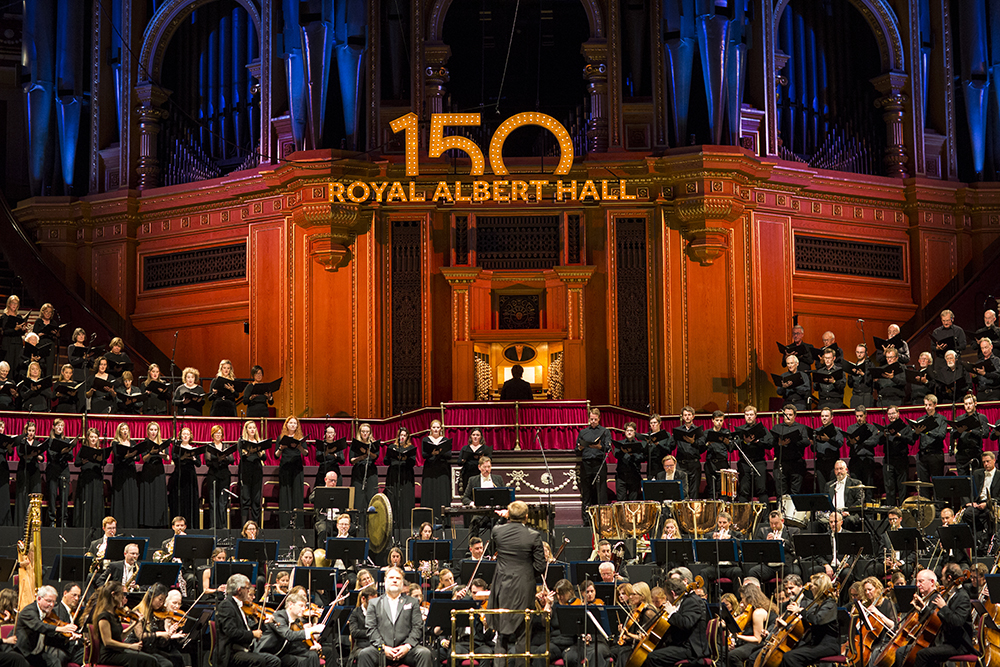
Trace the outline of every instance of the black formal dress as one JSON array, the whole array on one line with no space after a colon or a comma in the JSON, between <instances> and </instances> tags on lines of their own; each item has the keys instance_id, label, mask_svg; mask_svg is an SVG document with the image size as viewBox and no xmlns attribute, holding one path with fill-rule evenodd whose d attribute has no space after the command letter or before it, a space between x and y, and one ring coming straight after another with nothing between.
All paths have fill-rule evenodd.
<instances>
[{"instance_id":1,"label":"black formal dress","mask_svg":"<svg viewBox=\"0 0 1000 667\"><path fill-rule=\"evenodd\" d=\"M323 486L325 483L325 476L328 471L333 470L337 471L338 475L338 485L341 481L340 468L345 462L345 451L341 450L334 453L327 453L324 451L327 446L331 444L322 439L315 441L315 454L317 462L317 470L314 484L314 488Z\"/></svg>"},{"instance_id":2,"label":"black formal dress","mask_svg":"<svg viewBox=\"0 0 1000 667\"><path fill-rule=\"evenodd\" d=\"M117 522L119 528L131 529L139 527L139 506L138 472L136 465L136 446L129 447L128 453L119 458L121 444L114 440L111 445L114 447L113 460L111 511Z\"/></svg>"},{"instance_id":3,"label":"black formal dress","mask_svg":"<svg viewBox=\"0 0 1000 667\"><path fill-rule=\"evenodd\" d=\"M202 416L206 394L199 384L191 389L185 385L180 385L174 390L172 402L174 406L175 414L186 416Z\"/></svg>"},{"instance_id":4,"label":"black formal dress","mask_svg":"<svg viewBox=\"0 0 1000 667\"><path fill-rule=\"evenodd\" d=\"M21 405L21 410L26 412L41 413L46 413L50 411L52 399L52 390L47 388L45 389L34 389L31 384L31 380L26 379L19 384Z\"/></svg>"},{"instance_id":5,"label":"black formal dress","mask_svg":"<svg viewBox=\"0 0 1000 667\"><path fill-rule=\"evenodd\" d=\"M621 501L636 501L642 499L642 463L648 458L642 440L633 439L620 441L615 441L619 448L617 454L617 463L615 479L616 489L616 500ZM633 451L625 452L620 445L630 447Z\"/></svg>"},{"instance_id":6,"label":"black formal dress","mask_svg":"<svg viewBox=\"0 0 1000 667\"><path fill-rule=\"evenodd\" d=\"M158 667L157 661L151 654L140 651L124 650L107 646L102 643L99 659L101 664L112 665L123 667ZM115 614L107 611L96 617L93 622L98 625L102 621L107 621L110 627L112 640L123 642L123 627Z\"/></svg>"},{"instance_id":7,"label":"black formal dress","mask_svg":"<svg viewBox=\"0 0 1000 667\"><path fill-rule=\"evenodd\" d=\"M279 521L281 527L300 529L304 523L302 512L304 500L303 449L308 446L304 438L297 447L285 447L281 449L278 474L279 478Z\"/></svg>"},{"instance_id":8,"label":"black formal dress","mask_svg":"<svg viewBox=\"0 0 1000 667\"><path fill-rule=\"evenodd\" d=\"M273 404L273 398L269 398L264 394L252 394L253 383L247 385L244 391L243 397L246 408L246 416L249 419L266 418L269 416L269 406Z\"/></svg>"},{"instance_id":9,"label":"black formal dress","mask_svg":"<svg viewBox=\"0 0 1000 667\"><path fill-rule=\"evenodd\" d=\"M194 454L198 447L186 448L175 441L172 450L173 459L175 464L174 485L176 496L176 511L177 515L184 517L188 526L199 526L198 521L201 495L199 491L198 483L197 468L201 463L201 454Z\"/></svg>"},{"instance_id":10,"label":"black formal dress","mask_svg":"<svg viewBox=\"0 0 1000 667\"><path fill-rule=\"evenodd\" d=\"M73 440L63 439L57 439L50 436L46 441L47 459L45 473L47 492L49 525L62 527L69 526L68 519L69 491L71 482L70 463L72 459Z\"/></svg>"},{"instance_id":11,"label":"black formal dress","mask_svg":"<svg viewBox=\"0 0 1000 667\"><path fill-rule=\"evenodd\" d=\"M83 445L78 451L76 458L76 464L80 470L77 480L75 495L74 520L75 527L82 528L88 528L94 531L99 530L105 513L103 470L104 466L102 460L103 450Z\"/></svg>"},{"instance_id":12,"label":"black formal dress","mask_svg":"<svg viewBox=\"0 0 1000 667\"><path fill-rule=\"evenodd\" d=\"M145 457L138 479L140 514L139 519L140 527L149 528L163 528L167 526L169 521L167 495L167 482L164 461L165 451L161 454L151 454Z\"/></svg>"},{"instance_id":13,"label":"black formal dress","mask_svg":"<svg viewBox=\"0 0 1000 667\"><path fill-rule=\"evenodd\" d=\"M0 525L8 526L13 525L12 516L10 506L10 470L8 460L9 455L12 450L7 447L14 445L12 440L0 446Z\"/></svg>"},{"instance_id":14,"label":"black formal dress","mask_svg":"<svg viewBox=\"0 0 1000 667\"><path fill-rule=\"evenodd\" d=\"M16 329L16 326L23 323L20 317L8 315L5 311L0 316L0 331L2 331L2 342L0 342L0 351L3 355L3 360L7 361L12 370L16 369L21 357L23 347L22 332Z\"/></svg>"},{"instance_id":15,"label":"black formal dress","mask_svg":"<svg viewBox=\"0 0 1000 667\"><path fill-rule=\"evenodd\" d=\"M377 452L381 445L377 439L368 444L356 439L351 442L349 453L350 460L355 461L352 465L351 484L355 491L355 507L366 508L370 505L372 499L378 490ZM369 453L375 454L377 458L365 460ZM365 530L365 522L362 522L361 531Z\"/></svg>"},{"instance_id":16,"label":"black formal dress","mask_svg":"<svg viewBox=\"0 0 1000 667\"><path fill-rule=\"evenodd\" d=\"M493 457L493 450L491 446L483 444L477 449L473 449L468 443L460 450L459 460L459 464L461 468L459 479L459 491L464 493L466 484L470 478L479 473L478 467L479 459L483 456Z\"/></svg>"},{"instance_id":17,"label":"black formal dress","mask_svg":"<svg viewBox=\"0 0 1000 667\"><path fill-rule=\"evenodd\" d=\"M411 516L415 503L415 482L416 448L410 445L402 450L396 449L395 442L385 446L384 461L388 466L385 484L385 492L390 502L394 515L394 520L408 533L411 527Z\"/></svg>"},{"instance_id":18,"label":"black formal dress","mask_svg":"<svg viewBox=\"0 0 1000 667\"><path fill-rule=\"evenodd\" d=\"M148 382L140 386L143 392L142 411L143 415L169 415L170 395L169 387L161 383L151 386Z\"/></svg>"},{"instance_id":19,"label":"black formal dress","mask_svg":"<svg viewBox=\"0 0 1000 667\"><path fill-rule=\"evenodd\" d=\"M451 487L450 478L451 474L452 442L451 438L443 437L436 443L428 436L424 436L421 442L421 446L423 457L423 469L421 495L421 506L433 509L435 522L449 523L441 513L441 509L451 505ZM434 450L440 450L435 455Z\"/></svg>"},{"instance_id":20,"label":"black formal dress","mask_svg":"<svg viewBox=\"0 0 1000 667\"><path fill-rule=\"evenodd\" d=\"M71 389L75 386L75 382L55 382L53 388L52 412L59 413L70 414L79 412L79 400L77 392Z\"/></svg>"},{"instance_id":21,"label":"black formal dress","mask_svg":"<svg viewBox=\"0 0 1000 667\"><path fill-rule=\"evenodd\" d=\"M236 394L229 391L226 385L232 385L234 381L221 376L216 376L210 384L209 399L211 403L210 415L214 417L237 417Z\"/></svg>"},{"instance_id":22,"label":"black formal dress","mask_svg":"<svg viewBox=\"0 0 1000 667\"><path fill-rule=\"evenodd\" d=\"M36 437L30 443L23 435L16 439L16 446L19 459L16 477L16 488L15 513L18 525L23 526L29 504L29 494L42 494L42 463L39 459L44 459L44 454L28 457L26 453L28 446L37 447L44 444L40 438Z\"/></svg>"},{"instance_id":23,"label":"black formal dress","mask_svg":"<svg viewBox=\"0 0 1000 667\"><path fill-rule=\"evenodd\" d=\"M231 483L231 474L229 466L233 461L233 454L220 454L220 450L211 443L205 448L205 462L208 468L204 483L205 494L210 498L209 515L213 526L222 529L228 528L228 520L230 497L227 492ZM222 449L226 448L225 442Z\"/></svg>"},{"instance_id":24,"label":"black formal dress","mask_svg":"<svg viewBox=\"0 0 1000 667\"><path fill-rule=\"evenodd\" d=\"M245 522L251 519L260 525L262 510L263 454L256 442L239 439L240 455L239 469L241 520Z\"/></svg>"},{"instance_id":25,"label":"black formal dress","mask_svg":"<svg viewBox=\"0 0 1000 667\"><path fill-rule=\"evenodd\" d=\"M110 414L114 412L116 407L116 401L114 391L106 391L94 387L94 383L95 375L89 375L86 386L87 390L93 389L93 393L90 398L90 405L89 412L92 414ZM105 379L114 379L109 377Z\"/></svg>"}]
</instances>

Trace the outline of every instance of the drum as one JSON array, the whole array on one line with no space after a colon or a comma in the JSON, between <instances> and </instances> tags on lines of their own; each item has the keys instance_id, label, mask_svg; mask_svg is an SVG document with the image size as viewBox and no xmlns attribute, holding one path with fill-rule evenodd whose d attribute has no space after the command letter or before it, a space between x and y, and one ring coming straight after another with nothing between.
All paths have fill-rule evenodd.
<instances>
[{"instance_id":1,"label":"drum","mask_svg":"<svg viewBox=\"0 0 1000 667\"><path fill-rule=\"evenodd\" d=\"M591 522L594 535L597 540L604 539L620 539L620 531L616 522L616 513L614 505L594 505L587 509Z\"/></svg>"},{"instance_id":2,"label":"drum","mask_svg":"<svg viewBox=\"0 0 1000 667\"><path fill-rule=\"evenodd\" d=\"M750 502L748 503L732 503L728 505L727 510L731 514L733 525L742 533L747 536L752 536L761 514L766 510L765 504L758 502Z\"/></svg>"},{"instance_id":3,"label":"drum","mask_svg":"<svg viewBox=\"0 0 1000 667\"><path fill-rule=\"evenodd\" d=\"M661 509L660 503L653 501L629 501L616 503L614 507L617 527L621 533L620 539L632 538L647 534L659 537L655 533L659 520Z\"/></svg>"},{"instance_id":4,"label":"drum","mask_svg":"<svg viewBox=\"0 0 1000 667\"><path fill-rule=\"evenodd\" d=\"M716 527L718 514L725 509L724 501L704 500L686 500L673 503L672 508L674 517L684 532L695 534L696 540L700 535L712 530Z\"/></svg>"},{"instance_id":5,"label":"drum","mask_svg":"<svg viewBox=\"0 0 1000 667\"><path fill-rule=\"evenodd\" d=\"M738 490L738 471L733 469L724 469L719 471L721 478L721 496L727 497L731 499L736 497Z\"/></svg>"},{"instance_id":6,"label":"drum","mask_svg":"<svg viewBox=\"0 0 1000 667\"><path fill-rule=\"evenodd\" d=\"M782 511L785 517L785 523L792 527L803 529L807 526L809 519L809 511L797 511L790 495L786 495L781 496L781 505Z\"/></svg>"}]
</instances>

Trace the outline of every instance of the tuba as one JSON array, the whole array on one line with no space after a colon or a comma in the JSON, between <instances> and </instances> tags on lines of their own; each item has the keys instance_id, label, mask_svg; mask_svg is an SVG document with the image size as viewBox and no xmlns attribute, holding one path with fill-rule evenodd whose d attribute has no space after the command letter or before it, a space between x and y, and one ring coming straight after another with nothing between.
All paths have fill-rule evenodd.
<instances>
[{"instance_id":1,"label":"tuba","mask_svg":"<svg viewBox=\"0 0 1000 667\"><path fill-rule=\"evenodd\" d=\"M42 586L42 571L40 538L42 494L30 494L29 499L29 505L25 521L25 526L22 539L17 544L19 567L19 577L18 610L35 600L38 588Z\"/></svg>"}]
</instances>

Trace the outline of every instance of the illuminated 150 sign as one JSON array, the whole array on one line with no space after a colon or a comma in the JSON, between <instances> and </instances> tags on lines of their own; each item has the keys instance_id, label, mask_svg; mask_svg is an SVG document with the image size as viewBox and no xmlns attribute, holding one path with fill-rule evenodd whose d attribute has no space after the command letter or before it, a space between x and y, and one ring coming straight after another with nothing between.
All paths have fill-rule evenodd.
<instances>
[{"instance_id":1,"label":"illuminated 150 sign","mask_svg":"<svg viewBox=\"0 0 1000 667\"><path fill-rule=\"evenodd\" d=\"M489 160L494 175L501 176L510 174L503 163L502 150L505 140L514 130L527 125L540 126L552 132L559 144L561 156L554 173L559 176L569 174L574 158L574 152L571 137L562 124L549 115L535 112L524 112L515 115L503 122L493 135L489 148ZM446 126L480 126L480 113L433 113L431 119L428 153L429 158L438 158L447 150L458 150L467 154L472 162L471 176L483 176L485 171L485 159L478 145L469 139L461 136L444 136L443 131ZM406 176L419 176L418 143L418 116L412 112L390 122L390 127L396 133L404 130Z\"/></svg>"}]
</instances>

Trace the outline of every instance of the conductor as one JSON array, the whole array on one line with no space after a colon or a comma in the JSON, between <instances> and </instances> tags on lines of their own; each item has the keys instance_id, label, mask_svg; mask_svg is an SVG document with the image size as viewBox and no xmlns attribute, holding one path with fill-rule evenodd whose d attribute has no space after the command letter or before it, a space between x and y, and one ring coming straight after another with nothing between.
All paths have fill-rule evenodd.
<instances>
[{"instance_id":1,"label":"conductor","mask_svg":"<svg viewBox=\"0 0 1000 667\"><path fill-rule=\"evenodd\" d=\"M503 609L515 611L534 609L536 576L544 572L546 563L540 533L524 525L528 507L523 501L515 501L509 504L505 513L509 522L492 529L492 542L497 552L497 565L492 584L488 605L489 609ZM496 654L525 653L525 628L523 615L488 615L488 627L498 633ZM514 662L514 667L521 667L526 663L522 658Z\"/></svg>"},{"instance_id":2,"label":"conductor","mask_svg":"<svg viewBox=\"0 0 1000 667\"><path fill-rule=\"evenodd\" d=\"M511 369L512 378L506 381L501 389L500 401L518 401L533 400L531 385L526 381L522 379L524 368L519 364L514 364Z\"/></svg>"}]
</instances>

